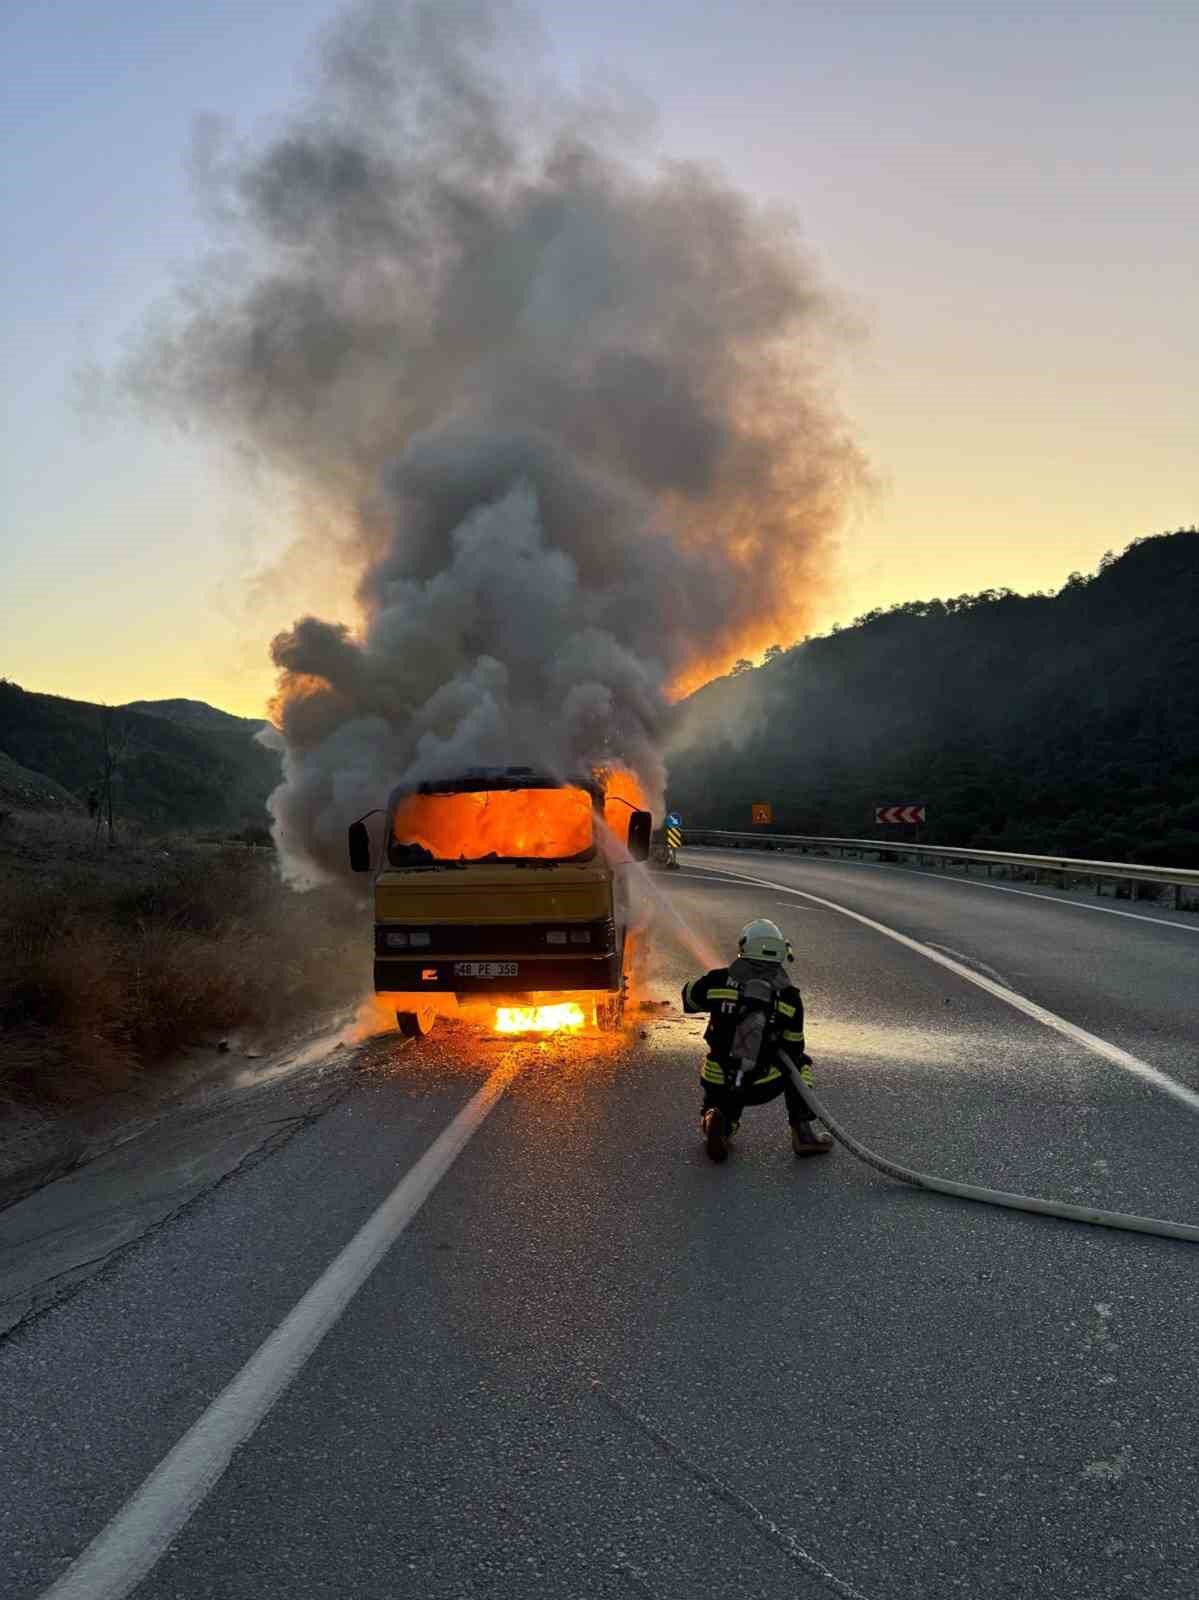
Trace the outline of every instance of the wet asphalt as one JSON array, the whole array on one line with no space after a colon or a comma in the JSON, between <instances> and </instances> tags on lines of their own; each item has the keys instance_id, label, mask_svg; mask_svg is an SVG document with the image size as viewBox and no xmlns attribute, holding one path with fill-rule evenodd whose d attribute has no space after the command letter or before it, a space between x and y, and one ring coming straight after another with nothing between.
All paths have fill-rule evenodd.
<instances>
[{"instance_id":1,"label":"wet asphalt","mask_svg":"<svg viewBox=\"0 0 1199 1600\"><path fill-rule=\"evenodd\" d=\"M842 1153L799 1163L790 1152L781 1102L749 1113L728 1165L711 1167L697 1140L699 1026L673 1010L654 1008L622 1039L502 1043L453 1024L414 1048L377 1040L350 1091L268 1157L224 1182L0 1345L0 1593L30 1600L58 1575L202 1412L496 1064L518 1056L515 1084L136 1595L142 1597L629 1597L779 1600L855 1590L873 1600L940 1596L1190 1600L1199 1585L1199 1252L1196 1247L976 1207L902 1188ZM719 876L731 870L824 896L930 943L1199 1090L1199 933L879 868L697 851L662 884L679 919L660 917L649 998L670 1001L700 963L690 944L726 952L750 915L774 915L793 937L819 1088L850 1128L881 1152L950 1177L1190 1221L1199 1220L1198 1117L1176 1101L918 955L823 906Z\"/></svg>"}]
</instances>

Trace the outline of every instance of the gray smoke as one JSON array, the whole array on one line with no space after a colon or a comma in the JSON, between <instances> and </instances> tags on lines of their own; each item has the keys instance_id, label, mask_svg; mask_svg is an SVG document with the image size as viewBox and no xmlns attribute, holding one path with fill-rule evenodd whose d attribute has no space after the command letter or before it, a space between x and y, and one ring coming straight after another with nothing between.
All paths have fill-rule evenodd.
<instances>
[{"instance_id":1,"label":"gray smoke","mask_svg":"<svg viewBox=\"0 0 1199 1600\"><path fill-rule=\"evenodd\" d=\"M507 10L471 0L416 0L354 7L327 36L315 101L266 148L235 154L208 139L204 163L214 213L235 236L142 351L130 377L146 401L213 428L296 485L306 520L296 552L317 528L333 528L359 564L361 617L353 627L305 616L273 642L286 779L271 801L283 858L296 882L342 872L346 822L384 799L391 785L482 763L531 762L565 772L587 763L627 762L659 797L669 688L797 631L862 465L825 398L820 353L837 320L785 220L766 214L713 174L688 164L638 165L601 107L542 91L528 96L523 36Z\"/></svg>"}]
</instances>

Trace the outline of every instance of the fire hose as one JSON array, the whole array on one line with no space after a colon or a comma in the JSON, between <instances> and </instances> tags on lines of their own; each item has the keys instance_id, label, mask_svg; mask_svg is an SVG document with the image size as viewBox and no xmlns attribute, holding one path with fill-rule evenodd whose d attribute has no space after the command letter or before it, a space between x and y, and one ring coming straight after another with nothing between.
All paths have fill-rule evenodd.
<instances>
[{"instance_id":1,"label":"fire hose","mask_svg":"<svg viewBox=\"0 0 1199 1600\"><path fill-rule=\"evenodd\" d=\"M843 1128L801 1076L798 1068L785 1053L780 1052L796 1089L836 1140L854 1157L883 1174L916 1187L980 1203L1041 1214L1093 1225L1199 1243L1199 1226L1138 1215L1107 1211L1096 1208L1003 1191L943 1178L903 1166L869 1149Z\"/></svg>"}]
</instances>

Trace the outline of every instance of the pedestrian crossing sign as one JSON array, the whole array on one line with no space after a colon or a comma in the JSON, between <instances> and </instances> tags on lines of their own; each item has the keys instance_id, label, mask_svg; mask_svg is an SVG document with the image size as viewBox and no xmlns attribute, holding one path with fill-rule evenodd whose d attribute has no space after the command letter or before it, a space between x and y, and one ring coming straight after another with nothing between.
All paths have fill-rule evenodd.
<instances>
[{"instance_id":1,"label":"pedestrian crossing sign","mask_svg":"<svg viewBox=\"0 0 1199 1600\"><path fill-rule=\"evenodd\" d=\"M771 824L773 820L773 812L772 805L768 803L756 803L751 806L752 823L757 824Z\"/></svg>"}]
</instances>

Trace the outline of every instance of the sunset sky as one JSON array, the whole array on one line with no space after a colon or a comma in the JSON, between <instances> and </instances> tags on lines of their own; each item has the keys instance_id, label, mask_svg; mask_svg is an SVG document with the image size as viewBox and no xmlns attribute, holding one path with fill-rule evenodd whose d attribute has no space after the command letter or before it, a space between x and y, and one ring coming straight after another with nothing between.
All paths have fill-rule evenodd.
<instances>
[{"instance_id":1,"label":"sunset sky","mask_svg":"<svg viewBox=\"0 0 1199 1600\"><path fill-rule=\"evenodd\" d=\"M886 0L655 0L548 0L540 8L547 66L569 82L605 77L644 99L656 116L653 144L662 154L707 162L761 201L793 209L828 285L840 295L849 333L829 378L878 485L845 529L823 627L892 601L994 587L1051 588L1132 538L1199 521L1199 187L1197 183L1199 11L1193 0L901 4ZM318 563L281 582L254 582L292 533L277 499L241 480L215 446L98 399L88 371L112 368L212 237L187 175L196 116L228 118L251 140L274 127L307 85L313 34L336 8L316 0L8 1L0 21L5 162L3 529L0 546L0 673L31 689L107 701L187 695L256 715L271 687L267 641L302 608L350 620L348 577Z\"/></svg>"}]
</instances>

